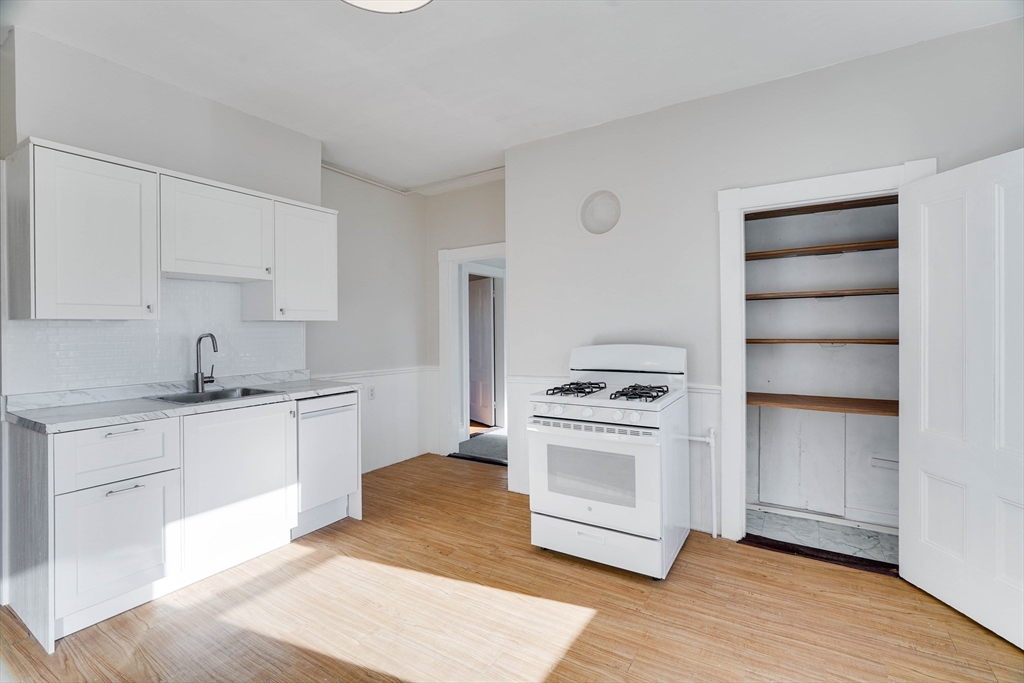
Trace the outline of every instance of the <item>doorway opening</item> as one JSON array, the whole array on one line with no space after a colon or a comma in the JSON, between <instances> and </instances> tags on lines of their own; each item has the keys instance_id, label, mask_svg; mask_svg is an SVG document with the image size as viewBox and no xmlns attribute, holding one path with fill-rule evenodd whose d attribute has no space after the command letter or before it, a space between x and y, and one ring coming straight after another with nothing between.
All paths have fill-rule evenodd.
<instances>
[{"instance_id":1,"label":"doorway opening","mask_svg":"<svg viewBox=\"0 0 1024 683\"><path fill-rule=\"evenodd\" d=\"M468 281L466 340L468 352L468 370L464 395L468 405L470 423L468 439L460 442L457 452L451 454L457 457L507 466L508 458L507 432L505 426L503 404L498 398L499 392L504 396L503 347L503 306L498 303L499 295L503 302L504 277L497 275L480 275L480 271L495 268L504 269L504 260L495 259L489 263L471 263L466 266Z\"/></svg>"},{"instance_id":2,"label":"doorway opening","mask_svg":"<svg viewBox=\"0 0 1024 683\"><path fill-rule=\"evenodd\" d=\"M894 575L898 561L898 472L899 326L898 213L896 194L854 200L749 213L745 217L745 243L747 439L746 543L801 554L860 567L863 559Z\"/></svg>"},{"instance_id":3,"label":"doorway opening","mask_svg":"<svg viewBox=\"0 0 1024 683\"><path fill-rule=\"evenodd\" d=\"M504 248L504 244L439 252L441 295L441 452L450 456L507 466L506 347L506 286Z\"/></svg>"},{"instance_id":4,"label":"doorway opening","mask_svg":"<svg viewBox=\"0 0 1024 683\"><path fill-rule=\"evenodd\" d=\"M847 521L847 507L860 509L863 500L846 501L846 480L864 473L848 470L847 451L880 451L865 457L869 474L892 475L896 457L889 429L898 388L882 376L885 367L898 377L897 313L882 309L899 301L891 278L898 275L893 237L893 199L902 184L935 174L935 160L922 160L900 166L751 188L719 192L722 326L722 535L736 541L763 528L770 513L773 524L815 526L838 523L837 536L852 528L888 532L897 526L895 511L876 499L866 504L875 514L871 521ZM790 479L805 463L784 457L804 447L785 436L820 437L814 448L833 457L826 458L834 491L821 511L817 500L811 505ZM874 228L870 216L828 238L814 217L830 211L879 213ZM875 449L871 442L846 444L846 417L853 414L859 434L878 434L886 449ZM859 402L830 406L808 399L870 398L871 412L865 415ZM871 251L848 245L832 254L815 248L819 246L875 242ZM839 261L868 261L862 269L835 265ZM830 358L842 363L841 373L825 362ZM809 430L804 430L800 418L811 414ZM838 310L855 307L866 309L856 315ZM802 259L808 267L792 268ZM808 476L821 472L811 465ZM864 280L864 287L849 283Z\"/></svg>"}]
</instances>

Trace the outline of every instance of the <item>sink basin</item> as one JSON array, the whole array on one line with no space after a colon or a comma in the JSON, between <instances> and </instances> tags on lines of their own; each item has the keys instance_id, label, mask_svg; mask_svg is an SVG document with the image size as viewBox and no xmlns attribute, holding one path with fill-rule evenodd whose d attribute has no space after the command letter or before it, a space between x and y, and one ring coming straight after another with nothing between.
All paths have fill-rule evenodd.
<instances>
[{"instance_id":1,"label":"sink basin","mask_svg":"<svg viewBox=\"0 0 1024 683\"><path fill-rule=\"evenodd\" d=\"M282 392L251 388L233 388L229 389L212 390L199 393L183 393L152 397L155 400L184 405L222 401L269 394L277 394Z\"/></svg>"}]
</instances>

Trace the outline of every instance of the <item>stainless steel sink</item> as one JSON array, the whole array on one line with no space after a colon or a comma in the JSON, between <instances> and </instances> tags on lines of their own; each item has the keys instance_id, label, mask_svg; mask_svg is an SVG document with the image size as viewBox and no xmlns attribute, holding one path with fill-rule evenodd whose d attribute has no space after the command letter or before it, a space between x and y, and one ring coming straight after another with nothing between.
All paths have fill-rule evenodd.
<instances>
[{"instance_id":1,"label":"stainless steel sink","mask_svg":"<svg viewBox=\"0 0 1024 683\"><path fill-rule=\"evenodd\" d=\"M199 393L183 393L151 397L152 399L181 405L213 402L238 399L247 397L271 394L277 394L282 392L251 388L233 388L229 389L212 390Z\"/></svg>"}]
</instances>

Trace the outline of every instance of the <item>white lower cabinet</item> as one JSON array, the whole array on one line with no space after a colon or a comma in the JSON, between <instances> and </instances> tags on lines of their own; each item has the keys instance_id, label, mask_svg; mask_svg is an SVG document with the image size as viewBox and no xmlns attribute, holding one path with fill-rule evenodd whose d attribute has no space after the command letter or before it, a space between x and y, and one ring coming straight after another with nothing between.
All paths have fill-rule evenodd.
<instances>
[{"instance_id":1,"label":"white lower cabinet","mask_svg":"<svg viewBox=\"0 0 1024 683\"><path fill-rule=\"evenodd\" d=\"M304 400L303 439L309 457L305 465L304 520L299 518L298 453L299 408L290 401L48 435L13 423L9 425L4 494L10 499L9 542L8 604L47 651L54 652L55 640L289 543L294 533L300 535L346 516L361 518L358 397L356 393Z\"/></svg>"},{"instance_id":2,"label":"white lower cabinet","mask_svg":"<svg viewBox=\"0 0 1024 683\"><path fill-rule=\"evenodd\" d=\"M176 469L56 496L54 505L55 565L55 616L59 619L175 574L181 568L181 493L180 470Z\"/></svg>"},{"instance_id":3,"label":"white lower cabinet","mask_svg":"<svg viewBox=\"0 0 1024 683\"><path fill-rule=\"evenodd\" d=\"M297 524L295 426L295 402L273 404L187 416L183 418L184 563L189 579L197 579L223 570L288 543L291 529Z\"/></svg>"}]
</instances>

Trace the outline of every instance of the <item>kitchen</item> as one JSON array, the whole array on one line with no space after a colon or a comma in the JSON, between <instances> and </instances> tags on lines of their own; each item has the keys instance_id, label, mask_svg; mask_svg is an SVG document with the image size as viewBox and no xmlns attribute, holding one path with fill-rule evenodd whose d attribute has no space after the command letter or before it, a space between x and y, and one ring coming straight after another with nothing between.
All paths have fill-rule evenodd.
<instances>
[{"instance_id":1,"label":"kitchen","mask_svg":"<svg viewBox=\"0 0 1024 683\"><path fill-rule=\"evenodd\" d=\"M507 143L468 164L437 152L434 175L424 174L407 158L387 164L351 143L334 128L329 142L305 133L306 123L280 124L282 114L239 96L222 105L199 73L188 88L173 65L159 65L161 30L146 28L153 55L106 52L98 33L91 44L64 19L37 8L20 16L2 45L5 61L0 77L3 158L30 137L38 147L173 179L337 218L335 300L317 303L288 320L290 305L270 304L281 264L250 260L249 272L196 275L190 268L227 267L214 242L170 263L163 185L156 184L155 301L141 301L133 320L26 320L17 297L4 296L3 385L7 413L71 410L70 401L128 401L195 390L195 372L216 378L203 389L270 387L279 382L299 383L273 399L243 397L200 407L153 403L153 417L180 421L187 486L188 427L230 405L281 412L277 429L300 428L289 412L322 381L333 396L357 396L362 515L292 542L291 474L282 474L284 522L263 541L278 550L251 560L259 566L321 546L326 534L380 547L386 564L403 562L386 547L401 547L422 571L431 566L405 534L426 533L397 501L402 498L432 510L429 495L395 492L405 477L426 487L432 471L489 485L492 470L427 468L416 455L442 452L441 400L449 349L439 320L438 251L504 243L508 267L509 500L525 499L531 488L526 426L531 395L571 380L571 350L595 345L639 343L687 349L688 435L720 437L714 449L701 440L689 443L689 537L664 584L670 589L690 549L703 552L736 538L725 484L730 454L721 323L718 191L855 172L936 157L940 173L1021 147L1019 66L1020 20L1012 16L948 30L819 68L711 91L668 92L635 110L629 103L602 111L600 121L576 119ZM504 519L487 517L487 527L514 530L515 542L465 538L455 551L436 536L437 574L524 593L520 579L497 579L491 568L459 571L453 557L480 557L490 541L507 563L520 556L532 572L575 570L587 585L634 586L626 575L551 553L529 554L529 500ZM352 25L378 36L409 31L409 21L455 21L456 4L438 1L402 17L356 15ZM596 188L610 189L621 199L621 218L605 235L590 234L576 223L580 203ZM107 20L184 27L188 22L165 4L147 21L138 7ZM597 614L580 636L606 627L631 632L629 614ZM563 656L537 642L537 665L522 676L539 678ZM226 18L215 13L188 40L201 46ZM339 26L324 13L346 9L311 9L309 32ZM72 648L122 615L54 642ZM385 658L360 665L404 677L418 676ZM957 100L975 103L958 110L931 74L954 80ZM636 625L641 635L625 656L640 670L647 626ZM484 514L434 489L428 489L470 520ZM7 278L16 274L9 218L4 244ZM174 592L136 609L152 611L184 599ZM260 212L261 230L279 230L277 209ZM534 594L576 606L566 593L533 587ZM368 512L374 504L378 516L392 513L393 539ZM406 193L410 189L481 172L475 179ZM467 604L493 596L462 585ZM5 184L33 177L5 165ZM574 662L586 656L570 644L552 636ZM502 499L480 492L480 508L506 505ZM452 128L438 128L433 135L458 147ZM572 21L572 11L551 9L550 21ZM570 264L586 263L590 273L582 284ZM261 64L257 41L239 51ZM196 360L196 341L210 332L218 341L202 340L202 367ZM46 394L63 407L27 403ZM113 426L80 421L77 426L116 432ZM103 262L102 244L82 248ZM182 595L194 596L205 584L197 579ZM355 576L367 568L353 560L346 567ZM75 484L48 498L91 488ZM996 88L975 76L982 72L999 81ZM327 313L318 318L304 316L318 306ZM142 386L134 396L113 388ZM354 512L357 502L346 493L345 507ZM498 7L494 22L514 10ZM584 618L566 606L566 619ZM631 19L650 27L650 15Z\"/></svg>"}]
</instances>

